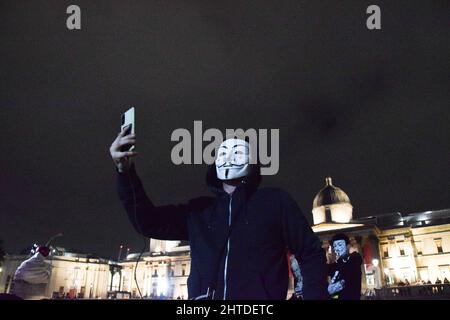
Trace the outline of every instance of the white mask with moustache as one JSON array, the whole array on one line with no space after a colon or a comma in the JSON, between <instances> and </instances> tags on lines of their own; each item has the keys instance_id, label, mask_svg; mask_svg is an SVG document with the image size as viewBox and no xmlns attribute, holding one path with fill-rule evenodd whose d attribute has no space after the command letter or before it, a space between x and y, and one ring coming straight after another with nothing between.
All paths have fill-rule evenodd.
<instances>
[{"instance_id":1,"label":"white mask with moustache","mask_svg":"<svg viewBox=\"0 0 450 320\"><path fill-rule=\"evenodd\" d=\"M221 180L230 180L244 177L248 175L250 171L250 148L249 143L241 139L234 138L228 139L222 142L219 147L217 152L217 156L215 161L217 177Z\"/></svg>"},{"instance_id":2,"label":"white mask with moustache","mask_svg":"<svg viewBox=\"0 0 450 320\"><path fill-rule=\"evenodd\" d=\"M345 240L337 240L333 242L333 248L338 258L346 255L348 252L347 244L346 244Z\"/></svg>"}]
</instances>

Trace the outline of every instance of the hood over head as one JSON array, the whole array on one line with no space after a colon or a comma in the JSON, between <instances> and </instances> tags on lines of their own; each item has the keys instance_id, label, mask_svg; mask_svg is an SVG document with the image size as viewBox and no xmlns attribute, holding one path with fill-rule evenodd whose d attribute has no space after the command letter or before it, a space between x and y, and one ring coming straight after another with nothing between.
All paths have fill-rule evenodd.
<instances>
[{"instance_id":1,"label":"hood over head","mask_svg":"<svg viewBox=\"0 0 450 320\"><path fill-rule=\"evenodd\" d=\"M226 193L223 189L223 180L218 179L215 164L212 164L207 167L206 181L209 188L214 194L219 195ZM249 175L241 178L250 194L254 192L258 187L262 179L259 162L258 164L254 164L250 165L251 167Z\"/></svg>"}]
</instances>

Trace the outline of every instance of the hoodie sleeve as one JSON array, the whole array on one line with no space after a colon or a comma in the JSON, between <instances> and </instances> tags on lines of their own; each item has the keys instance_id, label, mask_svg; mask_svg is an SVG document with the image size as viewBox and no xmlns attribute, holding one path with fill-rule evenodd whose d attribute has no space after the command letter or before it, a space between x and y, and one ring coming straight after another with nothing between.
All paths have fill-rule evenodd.
<instances>
[{"instance_id":1,"label":"hoodie sleeve","mask_svg":"<svg viewBox=\"0 0 450 320\"><path fill-rule=\"evenodd\" d=\"M188 235L187 222L190 210L189 204L159 206L155 206L146 194L142 184L135 170L134 164L127 173L119 173L117 170L117 190L121 201L133 226L138 232L147 237L164 240L188 240Z\"/></svg>"},{"instance_id":2,"label":"hoodie sleeve","mask_svg":"<svg viewBox=\"0 0 450 320\"><path fill-rule=\"evenodd\" d=\"M304 299L328 299L326 276L327 278L326 258L324 250L322 249L321 242L314 233L305 217L296 203L289 194L282 192L283 230L287 247L295 256L299 263L303 279L303 293Z\"/></svg>"}]
</instances>

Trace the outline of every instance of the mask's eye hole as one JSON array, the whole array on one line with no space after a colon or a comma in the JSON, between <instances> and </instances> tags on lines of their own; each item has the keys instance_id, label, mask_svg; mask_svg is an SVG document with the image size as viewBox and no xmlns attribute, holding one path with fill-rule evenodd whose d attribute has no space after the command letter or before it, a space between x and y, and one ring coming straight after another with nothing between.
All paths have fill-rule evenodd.
<instances>
[{"instance_id":1,"label":"mask's eye hole","mask_svg":"<svg viewBox=\"0 0 450 320\"><path fill-rule=\"evenodd\" d=\"M243 152L241 151L235 151L234 154L239 155L243 155Z\"/></svg>"},{"instance_id":2,"label":"mask's eye hole","mask_svg":"<svg viewBox=\"0 0 450 320\"><path fill-rule=\"evenodd\" d=\"M223 152L219 153L219 156L225 156L226 154L226 152Z\"/></svg>"}]
</instances>

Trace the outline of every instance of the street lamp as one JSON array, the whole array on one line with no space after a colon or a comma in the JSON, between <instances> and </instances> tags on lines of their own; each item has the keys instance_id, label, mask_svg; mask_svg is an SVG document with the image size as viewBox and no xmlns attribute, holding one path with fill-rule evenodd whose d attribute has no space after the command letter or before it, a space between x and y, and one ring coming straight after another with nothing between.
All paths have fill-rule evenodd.
<instances>
[{"instance_id":1,"label":"street lamp","mask_svg":"<svg viewBox=\"0 0 450 320\"><path fill-rule=\"evenodd\" d=\"M373 258L372 263L375 268L377 268L379 264L379 260L378 259L374 259Z\"/></svg>"},{"instance_id":2,"label":"street lamp","mask_svg":"<svg viewBox=\"0 0 450 320\"><path fill-rule=\"evenodd\" d=\"M378 267L379 265L379 260L377 259L373 259L372 261L374 278L375 288L378 289L382 286L381 272L380 271Z\"/></svg>"},{"instance_id":3,"label":"street lamp","mask_svg":"<svg viewBox=\"0 0 450 320\"><path fill-rule=\"evenodd\" d=\"M120 261L121 257L121 256L123 245L120 245L118 256L117 261Z\"/></svg>"},{"instance_id":4,"label":"street lamp","mask_svg":"<svg viewBox=\"0 0 450 320\"><path fill-rule=\"evenodd\" d=\"M49 247L50 243L56 238L61 237L64 235L61 233L59 233L54 235L46 242L45 247Z\"/></svg>"},{"instance_id":5,"label":"street lamp","mask_svg":"<svg viewBox=\"0 0 450 320\"><path fill-rule=\"evenodd\" d=\"M390 279L389 275L390 271L389 268L384 268L385 280L388 287L391 283L390 284Z\"/></svg>"}]
</instances>

